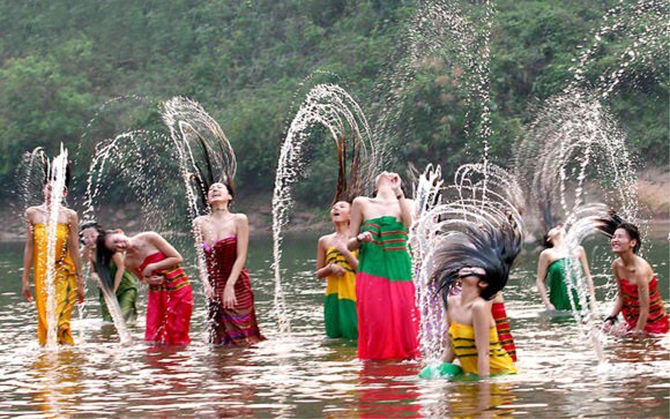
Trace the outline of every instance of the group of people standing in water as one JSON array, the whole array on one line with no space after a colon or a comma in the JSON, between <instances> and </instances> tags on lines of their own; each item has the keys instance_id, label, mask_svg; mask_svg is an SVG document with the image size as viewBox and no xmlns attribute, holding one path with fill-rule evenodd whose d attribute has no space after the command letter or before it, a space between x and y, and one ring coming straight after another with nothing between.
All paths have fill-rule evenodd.
<instances>
[{"instance_id":1,"label":"group of people standing in water","mask_svg":"<svg viewBox=\"0 0 670 419\"><path fill-rule=\"evenodd\" d=\"M329 210L335 231L318 239L316 278L327 279L324 313L326 336L333 338L357 339L360 360L419 359L419 312L416 301L408 233L416 218L416 203L405 196L399 174L384 171L376 177L374 197L357 196L351 203L339 199ZM183 345L190 343L189 331L194 301L191 283L181 266L183 257L164 237L154 232L144 232L128 237L123 231L104 229L91 221L80 226L76 212L50 200L53 178L46 176L44 204L26 209L27 235L24 259L23 295L32 302L29 278L33 267L39 343L45 345L47 336L46 306L48 211L55 206L58 217L54 278L57 319L57 343L73 345L70 318L75 302L84 300L83 264L89 264L101 287L112 292L126 322L137 316L138 279L148 285L145 340L156 343ZM487 225L469 229L440 244L435 251L437 264L431 278L438 282L449 324L445 334L444 362L437 373L490 375L515 373L516 352L501 296L514 261L523 243L512 221L493 228ZM265 339L258 328L250 279L245 264L250 239L247 216L229 210L235 193L228 176L202 184L203 197L209 212L193 220L196 243L204 255L200 271L206 277L203 285L208 307L209 343L219 345L253 345ZM618 314L623 314L625 329L637 333L667 333L668 317L658 291L657 280L650 265L637 254L642 240L635 226L613 216L599 223L599 229L610 236L612 249L617 256L612 265L618 288L617 300L603 327L617 330ZM567 285L571 263L579 263L589 289L589 304L595 303L595 293L584 248L569 250L565 241L565 229L560 225L551 229L544 240L548 248L539 255L537 286L544 305L551 310L581 309L574 287ZM84 245L82 261L78 240ZM544 281L549 280L549 296ZM103 318L111 318L103 308Z\"/></svg>"},{"instance_id":2,"label":"group of people standing in water","mask_svg":"<svg viewBox=\"0 0 670 419\"><path fill-rule=\"evenodd\" d=\"M47 222L49 209L54 208L59 213L53 285L55 291L57 324L55 328L59 344L74 344L69 321L76 301L83 302L85 296L83 266L88 263L101 288L100 301L104 320L113 320L102 289L108 289L116 298L116 302L125 321L132 322L137 314L138 279L148 285L145 341L183 346L190 343L190 325L194 302L191 282L181 266L184 258L166 239L156 232L142 232L129 238L121 229L106 230L93 221L79 225L77 213L57 202L54 207L50 201L53 182L47 175L44 188L45 202L41 205L26 209L27 235L24 257L23 294L28 301L33 301L29 280L31 267L34 269L35 299L38 314L38 336L41 346L46 344L48 331L47 308ZM249 239L248 221L245 215L232 213L228 208L233 196L232 187L221 181L210 184L205 198L211 209L209 214L196 218L193 224L205 256L207 279L205 286L209 315L209 342L213 344L252 345L264 339L258 327L249 275L244 267ZM83 262L80 255L79 238L83 246Z\"/></svg>"}]
</instances>

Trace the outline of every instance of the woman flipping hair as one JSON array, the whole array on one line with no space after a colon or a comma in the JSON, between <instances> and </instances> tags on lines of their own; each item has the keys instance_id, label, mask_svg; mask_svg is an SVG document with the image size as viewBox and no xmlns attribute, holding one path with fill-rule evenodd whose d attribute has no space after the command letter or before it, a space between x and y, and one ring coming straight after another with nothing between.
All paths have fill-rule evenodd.
<instances>
[{"instance_id":1,"label":"woman flipping hair","mask_svg":"<svg viewBox=\"0 0 670 419\"><path fill-rule=\"evenodd\" d=\"M414 284L412 280L412 265L407 245L408 229L413 223L416 210L414 201L406 199L401 188L401 179L397 173L383 172L376 178L377 195L373 198L359 197L354 200L352 207L350 229L349 250L360 249L356 288L359 336L358 341L358 355L360 359L368 360L391 359L415 359L420 357L418 334L419 330L419 312L416 305Z\"/></svg>"},{"instance_id":2,"label":"woman flipping hair","mask_svg":"<svg viewBox=\"0 0 670 419\"><path fill-rule=\"evenodd\" d=\"M193 304L192 288L188 278L180 266L183 261L182 256L160 234L153 232L143 232L131 237L126 236L121 230L107 230L98 236L96 244L96 256L95 269L102 278L111 278L110 265L116 252L125 252L125 267L133 273L136 277L149 285L145 340L160 343L182 345L190 343L189 331Z\"/></svg>"},{"instance_id":3,"label":"woman flipping hair","mask_svg":"<svg viewBox=\"0 0 670 419\"><path fill-rule=\"evenodd\" d=\"M204 282L205 291L208 301L209 343L214 344L247 346L255 344L265 339L261 334L257 323L250 277L245 266L249 241L249 228L247 215L230 211L230 204L235 196L229 177L224 175L219 179L214 178L207 149L203 146L207 162L208 172L200 170L199 176L195 176L204 206L209 209L209 213L195 218L193 224L197 247L203 247L208 281Z\"/></svg>"},{"instance_id":4,"label":"woman flipping hair","mask_svg":"<svg viewBox=\"0 0 670 419\"><path fill-rule=\"evenodd\" d=\"M465 226L463 232L453 232L447 235L437 249L434 257L436 268L433 273L434 280L438 281L446 308L449 324L449 341L445 343L446 348L443 360L447 364L439 369L450 375L456 375L460 373L476 374L483 378L492 375L516 373L512 358L501 346L491 310L492 300L506 285L511 265L521 249L522 242L521 237L512 224L504 223L499 227L484 225L476 227ZM453 371L454 366L448 365L457 358L462 370ZM453 295L452 290L458 283L461 291Z\"/></svg>"},{"instance_id":5,"label":"woman flipping hair","mask_svg":"<svg viewBox=\"0 0 670 419\"><path fill-rule=\"evenodd\" d=\"M35 298L38 317L38 337L40 345L46 345L49 326L47 316L47 276L49 216L48 212L53 205L58 213L57 218L55 251L54 282L57 315L57 344L74 344L70 323L72 313L76 300L80 303L84 302L85 294L77 236L78 228L78 217L75 211L65 207L59 202L51 202L55 176L46 166L44 182L44 192L45 202L41 205L28 208L26 212L27 232L24 259L22 283L22 293L29 302L33 301L29 281L31 266L34 270ZM70 167L68 163L65 173L65 185L63 196L67 195L67 188L70 178Z\"/></svg>"},{"instance_id":6,"label":"woman flipping hair","mask_svg":"<svg viewBox=\"0 0 670 419\"><path fill-rule=\"evenodd\" d=\"M84 263L90 262L93 269L99 278L101 287L105 286L116 296L125 323L134 322L137 316L136 301L138 293L137 282L129 271L125 269L124 256L120 253L114 253L108 266L109 269L105 269L99 272L95 271L96 253L96 243L99 236L105 234L103 229L95 222L86 222L81 225L80 234L81 240L84 245ZM103 292L101 288L99 294L99 299L103 321L109 322L113 321L112 317L105 301Z\"/></svg>"},{"instance_id":7,"label":"woman flipping hair","mask_svg":"<svg viewBox=\"0 0 670 419\"><path fill-rule=\"evenodd\" d=\"M350 237L349 228L351 205L348 201L336 201L330 209L330 217L336 232L321 237L318 242L317 251L316 276L320 279L327 278L327 287L324 302L324 315L326 335L331 338L357 339L358 335L356 303L356 273L358 262L356 252L348 251L347 242Z\"/></svg>"},{"instance_id":8,"label":"woman flipping hair","mask_svg":"<svg viewBox=\"0 0 670 419\"><path fill-rule=\"evenodd\" d=\"M619 257L612 262L612 270L617 282L617 298L614 306L610 314L605 321L605 329L609 331L618 320L618 314L622 312L625 322L626 333L636 334L651 333L658 334L667 333L669 329L668 315L665 309L665 305L658 290L658 282L652 268L648 262L637 254L641 246L641 239L637 226L623 220L612 212L607 218L600 219L599 230L612 238L610 242L612 251Z\"/></svg>"},{"instance_id":9,"label":"woman flipping hair","mask_svg":"<svg viewBox=\"0 0 670 419\"><path fill-rule=\"evenodd\" d=\"M541 252L538 262L536 284L542 300L547 310L572 310L572 300L577 310L581 310L577 291L573 286L570 295L567 282L570 278L571 263L580 262L588 285L591 305L595 304L595 291L593 281L591 277L586 252L582 246L576 247L571 256L566 241L566 229L559 224L548 231L544 238L544 244L547 248ZM548 297L545 285L545 278L548 282L550 291Z\"/></svg>"}]
</instances>

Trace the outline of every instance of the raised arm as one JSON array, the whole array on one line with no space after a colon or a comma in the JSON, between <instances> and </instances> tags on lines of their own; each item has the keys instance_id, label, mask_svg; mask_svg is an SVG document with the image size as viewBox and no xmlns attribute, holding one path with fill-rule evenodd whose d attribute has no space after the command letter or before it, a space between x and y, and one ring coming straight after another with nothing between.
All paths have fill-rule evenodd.
<instances>
[{"instance_id":1,"label":"raised arm","mask_svg":"<svg viewBox=\"0 0 670 419\"><path fill-rule=\"evenodd\" d=\"M22 282L22 293L28 302L32 302L33 300L32 294L30 290L30 283L29 281L31 268L33 263L34 241L33 226L30 220L29 209L26 213L26 222L27 226L26 237L26 241L24 251Z\"/></svg>"},{"instance_id":2,"label":"raised arm","mask_svg":"<svg viewBox=\"0 0 670 419\"><path fill-rule=\"evenodd\" d=\"M555 308L548 298L547 291L544 282L544 280L547 274L549 256L544 252L542 252L539 257L537 269L537 274L536 285L541 298L547 310L555 310Z\"/></svg>"},{"instance_id":3,"label":"raised arm","mask_svg":"<svg viewBox=\"0 0 670 419\"><path fill-rule=\"evenodd\" d=\"M225 285L223 299L223 307L229 309L233 309L237 303L234 288L241 272L245 265L248 251L249 235L248 219L246 215L242 214L237 214L235 220L237 240L237 255L230 274Z\"/></svg>"},{"instance_id":4,"label":"raised arm","mask_svg":"<svg viewBox=\"0 0 670 419\"><path fill-rule=\"evenodd\" d=\"M364 221L364 217L365 197L358 197L353 200L350 218L349 230L350 234L349 233L350 238L347 243L347 248L351 251L359 249L361 241L371 241L373 236L368 232L361 233L360 230L361 226Z\"/></svg>"}]
</instances>

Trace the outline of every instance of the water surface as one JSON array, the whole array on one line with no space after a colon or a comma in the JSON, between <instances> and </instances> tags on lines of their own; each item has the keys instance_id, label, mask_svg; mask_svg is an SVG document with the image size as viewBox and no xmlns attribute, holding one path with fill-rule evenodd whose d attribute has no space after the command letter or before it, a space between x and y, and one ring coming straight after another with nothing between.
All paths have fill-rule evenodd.
<instances>
[{"instance_id":1,"label":"water surface","mask_svg":"<svg viewBox=\"0 0 670 419\"><path fill-rule=\"evenodd\" d=\"M355 342L325 339L322 305L325 283L315 278L316 234L288 235L284 240L283 281L292 328L291 336L279 337L272 309L274 282L270 267L272 250L270 237L252 236L248 261L261 329L268 339L256 348L236 349L209 346L207 342L205 305L194 266L186 266L195 288L196 305L192 321L192 344L185 347L150 346L142 342L146 307L146 286L140 291L138 323L130 328L135 342L122 347L112 325L100 321L96 286L90 282L86 305L72 322L77 346L48 352L37 345L35 308L22 298L20 284L23 243L0 241L0 416L120 416L169 417L178 415L204 417L413 417L454 415L548 417L600 416L611 417L667 417L670 406L670 362L668 337L630 338L609 337L604 348L608 363L598 366L594 352L571 318L547 316L534 287L537 255L531 248L524 252L505 291L506 305L517 347L519 375L482 382L419 381L420 362L358 362ZM607 268L611 258L604 241L595 240L589 247L599 303L598 309L604 317L611 307L616 289ZM645 255L654 265L665 302L669 301L668 243L658 239Z\"/></svg>"}]
</instances>

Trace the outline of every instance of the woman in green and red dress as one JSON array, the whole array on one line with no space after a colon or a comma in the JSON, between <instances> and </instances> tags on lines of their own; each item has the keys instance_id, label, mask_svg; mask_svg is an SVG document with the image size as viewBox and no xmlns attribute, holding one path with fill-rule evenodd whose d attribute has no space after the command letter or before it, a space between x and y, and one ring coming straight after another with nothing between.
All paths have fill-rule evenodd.
<instances>
[{"instance_id":1,"label":"woman in green and red dress","mask_svg":"<svg viewBox=\"0 0 670 419\"><path fill-rule=\"evenodd\" d=\"M383 172L375 180L376 191L375 198L359 197L353 201L350 226L351 238L348 242L348 248L353 251L360 248L358 271L356 279L356 292L358 316L358 357L364 360L395 359L414 359L420 357L418 336L419 328L419 314L416 304L411 262L407 244L408 230L414 220L416 207L414 201L405 198L401 185L402 181L397 173Z\"/></svg>"}]
</instances>

